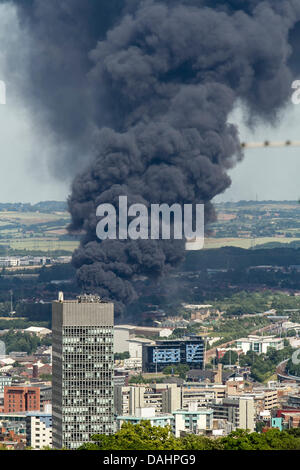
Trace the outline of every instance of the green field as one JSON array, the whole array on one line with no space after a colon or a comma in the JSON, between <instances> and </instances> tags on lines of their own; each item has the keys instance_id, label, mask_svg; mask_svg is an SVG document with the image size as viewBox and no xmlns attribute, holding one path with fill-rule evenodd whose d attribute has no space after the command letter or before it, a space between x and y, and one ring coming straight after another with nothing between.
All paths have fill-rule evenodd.
<instances>
[{"instance_id":1,"label":"green field","mask_svg":"<svg viewBox=\"0 0 300 470\"><path fill-rule=\"evenodd\" d=\"M74 241L64 241L52 239L46 240L48 239L31 238L33 239L18 239L9 241L10 248L16 250L39 251L51 252L52 251L61 251L59 250L73 252L78 246L80 242ZM0 242L0 245L7 245L7 242Z\"/></svg>"},{"instance_id":2,"label":"green field","mask_svg":"<svg viewBox=\"0 0 300 470\"><path fill-rule=\"evenodd\" d=\"M211 227L213 236L205 239L204 248L218 248L230 246L248 249L257 246L272 243L288 244L292 242L300 242L300 204L294 201L256 203L252 201L248 203L217 204L216 208L218 216L217 220ZM70 222L70 215L65 209L43 212L39 210L33 211L11 210L1 209L0 214L0 247L5 246L8 250L31 251L38 251L47 253L57 251L73 252L77 248L79 243L77 238L68 236L67 227Z\"/></svg>"},{"instance_id":3,"label":"green field","mask_svg":"<svg viewBox=\"0 0 300 470\"><path fill-rule=\"evenodd\" d=\"M28 251L38 251L47 253L55 251L61 251L72 252L78 247L78 240L74 239L68 239L66 228L70 221L70 216L68 212L30 212L4 211L0 211L0 245L7 247L7 249L23 251L24 255Z\"/></svg>"},{"instance_id":4,"label":"green field","mask_svg":"<svg viewBox=\"0 0 300 470\"><path fill-rule=\"evenodd\" d=\"M283 237L285 238L273 237L259 237L254 239L250 238L206 238L204 244L204 248L219 248L227 246L232 246L247 249L251 248L254 246L261 245L266 243L270 243L274 242L279 243L283 243L287 244L291 242L300 241L300 238L291 238Z\"/></svg>"}]
</instances>

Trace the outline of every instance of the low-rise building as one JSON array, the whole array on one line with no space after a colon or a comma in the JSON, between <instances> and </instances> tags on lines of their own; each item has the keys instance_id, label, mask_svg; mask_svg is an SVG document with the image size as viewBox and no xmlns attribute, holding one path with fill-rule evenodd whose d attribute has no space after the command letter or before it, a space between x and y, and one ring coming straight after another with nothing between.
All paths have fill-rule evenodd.
<instances>
[{"instance_id":1,"label":"low-rise building","mask_svg":"<svg viewBox=\"0 0 300 470\"><path fill-rule=\"evenodd\" d=\"M149 385L141 385L122 387L115 387L115 412L119 415L127 416L136 414L137 410L143 408L151 408L155 409L156 413L169 413L177 409L180 409L181 403L181 395L180 388L175 384L153 384Z\"/></svg>"},{"instance_id":2,"label":"low-rise building","mask_svg":"<svg viewBox=\"0 0 300 470\"><path fill-rule=\"evenodd\" d=\"M221 399L225 398L226 386L219 384L180 384L174 383L147 384L124 386L115 386L114 397L115 412L119 415L134 415L137 408L153 407L157 413L171 413L177 410L188 410L191 403L196 403L198 410L211 405L216 400L220 401Z\"/></svg>"},{"instance_id":3,"label":"low-rise building","mask_svg":"<svg viewBox=\"0 0 300 470\"><path fill-rule=\"evenodd\" d=\"M148 345L155 344L155 342L145 338L131 337L128 341L128 349L130 357L131 358L137 358L142 359L143 349L143 345L148 344Z\"/></svg>"},{"instance_id":4,"label":"low-rise building","mask_svg":"<svg viewBox=\"0 0 300 470\"><path fill-rule=\"evenodd\" d=\"M182 433L186 434L187 433L199 434L201 433L212 432L213 426L213 409L205 409L197 410L190 406L189 410L178 410L171 413L157 413L155 408L137 408L135 415L123 416L118 416L116 420L117 424L117 431L122 427L123 423L128 422L134 424L138 424L146 420L150 421L151 426L158 426L163 427L170 426L173 434L177 437L180 437Z\"/></svg>"},{"instance_id":5,"label":"low-rise building","mask_svg":"<svg viewBox=\"0 0 300 470\"><path fill-rule=\"evenodd\" d=\"M180 437L182 433L191 433L196 434L205 433L208 431L212 431L213 427L213 409L205 408L198 410L197 405L193 408L191 405L188 410L179 410L173 412L173 422L172 429L175 437Z\"/></svg>"},{"instance_id":6,"label":"low-rise building","mask_svg":"<svg viewBox=\"0 0 300 470\"><path fill-rule=\"evenodd\" d=\"M152 427L153 426L159 426L161 427L172 426L173 422L173 414L168 414L156 413L155 408L137 408L134 415L121 416L117 416L116 421L116 425L117 431L121 429L123 423L127 423L138 424L142 421L149 420Z\"/></svg>"},{"instance_id":7,"label":"low-rise building","mask_svg":"<svg viewBox=\"0 0 300 470\"><path fill-rule=\"evenodd\" d=\"M228 397L224 399L220 402L214 402L211 406L214 412L214 419L223 420L227 421L233 425L233 429L249 429L252 433L255 429L255 420L256 412L253 398L245 396L240 396L238 397Z\"/></svg>"},{"instance_id":8,"label":"low-rise building","mask_svg":"<svg viewBox=\"0 0 300 470\"><path fill-rule=\"evenodd\" d=\"M284 342L282 338L277 338L274 336L262 336L250 335L246 338L241 338L237 340L236 344L237 348L242 350L245 355L248 351L252 351L258 354L262 353L266 354L269 348L273 348L277 350L280 350L284 348Z\"/></svg>"},{"instance_id":9,"label":"low-rise building","mask_svg":"<svg viewBox=\"0 0 300 470\"><path fill-rule=\"evenodd\" d=\"M15 385L13 386L4 386L4 413L14 413L30 411L40 411L40 387L31 387Z\"/></svg>"},{"instance_id":10,"label":"low-rise building","mask_svg":"<svg viewBox=\"0 0 300 470\"><path fill-rule=\"evenodd\" d=\"M128 352L129 350L129 345L128 341L132 335L133 337L134 335L134 326L132 325L115 325L114 328L114 354L119 353Z\"/></svg>"},{"instance_id":11,"label":"low-rise building","mask_svg":"<svg viewBox=\"0 0 300 470\"><path fill-rule=\"evenodd\" d=\"M49 329L44 327L38 327L32 326L22 330L25 332L23 333L33 334L41 338L51 334L53 332Z\"/></svg>"},{"instance_id":12,"label":"low-rise building","mask_svg":"<svg viewBox=\"0 0 300 470\"><path fill-rule=\"evenodd\" d=\"M46 413L36 413L28 413L26 417L26 444L30 447L37 450L42 449L45 447L52 447L52 414Z\"/></svg>"},{"instance_id":13,"label":"low-rise building","mask_svg":"<svg viewBox=\"0 0 300 470\"><path fill-rule=\"evenodd\" d=\"M10 386L12 382L12 377L8 375L4 374L5 375L0 375L0 394L4 394L4 387L6 386Z\"/></svg>"}]
</instances>

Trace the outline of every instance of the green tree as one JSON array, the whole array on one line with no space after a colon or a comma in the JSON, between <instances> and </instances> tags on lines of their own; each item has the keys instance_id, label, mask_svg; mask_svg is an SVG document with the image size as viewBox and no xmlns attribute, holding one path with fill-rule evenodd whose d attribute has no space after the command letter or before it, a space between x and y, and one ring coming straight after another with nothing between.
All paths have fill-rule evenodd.
<instances>
[{"instance_id":1,"label":"green tree","mask_svg":"<svg viewBox=\"0 0 300 470\"><path fill-rule=\"evenodd\" d=\"M78 449L81 450L300 450L300 430L296 429L285 431L280 431L277 429L271 429L266 432L261 433L238 429L225 437L214 439L208 437L191 434L181 438L176 438L172 435L170 426L162 427L151 426L150 421L142 421L138 424L124 423L121 429L115 434L110 436L104 435L95 435L91 437L91 442L85 444Z\"/></svg>"},{"instance_id":2,"label":"green tree","mask_svg":"<svg viewBox=\"0 0 300 470\"><path fill-rule=\"evenodd\" d=\"M181 438L182 449L187 450L220 450L223 448L219 439L214 440L210 438L202 436L198 436L193 434L191 434Z\"/></svg>"},{"instance_id":3,"label":"green tree","mask_svg":"<svg viewBox=\"0 0 300 470\"><path fill-rule=\"evenodd\" d=\"M128 351L126 351L122 353L115 353L114 355L114 359L117 360L122 360L127 359L131 356L130 355Z\"/></svg>"},{"instance_id":4,"label":"green tree","mask_svg":"<svg viewBox=\"0 0 300 470\"><path fill-rule=\"evenodd\" d=\"M223 357L220 361L223 365L228 365L228 364L232 365L236 364L236 363L238 359L238 354L234 351L231 350L226 352Z\"/></svg>"},{"instance_id":5,"label":"green tree","mask_svg":"<svg viewBox=\"0 0 300 470\"><path fill-rule=\"evenodd\" d=\"M135 425L131 423L124 423L119 431L115 434L111 436L103 435L96 435L92 436L92 441L94 441L97 447L92 446L92 450L172 450L181 450L180 440L174 437L172 434L170 426L163 427L155 426L151 426L150 421L146 420ZM91 444L80 446L80 450L90 450Z\"/></svg>"}]
</instances>

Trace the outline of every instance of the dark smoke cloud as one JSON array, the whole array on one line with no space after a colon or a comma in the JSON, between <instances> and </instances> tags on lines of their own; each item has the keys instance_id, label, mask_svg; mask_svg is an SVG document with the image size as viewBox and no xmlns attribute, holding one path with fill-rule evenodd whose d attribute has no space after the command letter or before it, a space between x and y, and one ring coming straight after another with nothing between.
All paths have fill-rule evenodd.
<instances>
[{"instance_id":1,"label":"dark smoke cloud","mask_svg":"<svg viewBox=\"0 0 300 470\"><path fill-rule=\"evenodd\" d=\"M30 78L24 84L23 94L28 96L30 104L42 120L41 124L55 132L57 142L65 145L65 152L49 163L52 170L57 177L64 178L66 174L75 175L77 171L85 166L86 160L91 153L89 142L93 131L93 124L90 114L90 100L86 79L87 73L91 66L89 55L90 50L94 48L97 41L104 38L107 31L117 19L121 15L123 0L84 0L13 0L18 9L21 25L29 34L30 61L28 65Z\"/></svg>"},{"instance_id":2,"label":"dark smoke cloud","mask_svg":"<svg viewBox=\"0 0 300 470\"><path fill-rule=\"evenodd\" d=\"M32 85L35 91L35 103L47 110L47 120L59 137L70 144L59 168L68 172L86 166L74 179L69 205L72 220L71 229L84 231L81 246L74 254L73 261L78 271L78 281L84 289L97 292L115 301L119 310L136 298L133 280L141 274L158 279L184 258L184 243L177 241L99 241L96 237L96 207L103 202L115 203L120 195L128 195L129 204L142 201L148 206L153 203L205 203L207 222L215 216L210 200L231 184L227 172L241 157L237 128L227 123L229 114L240 100L247 108L252 122L257 116L274 123L280 110L288 101L296 57L292 55L290 40L296 36L300 17L299 0L280 1L236 0L227 1L193 0L177 1L131 0L124 2L82 0L58 1L18 2L21 21L32 33ZM94 157L87 163L90 154Z\"/></svg>"}]
</instances>

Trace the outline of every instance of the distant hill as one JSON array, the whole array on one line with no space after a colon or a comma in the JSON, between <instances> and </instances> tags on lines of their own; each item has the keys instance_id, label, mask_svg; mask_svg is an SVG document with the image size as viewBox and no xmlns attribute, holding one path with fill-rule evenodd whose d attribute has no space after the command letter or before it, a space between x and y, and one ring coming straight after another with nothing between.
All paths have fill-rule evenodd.
<instances>
[{"instance_id":1,"label":"distant hill","mask_svg":"<svg viewBox=\"0 0 300 470\"><path fill-rule=\"evenodd\" d=\"M63 212L67 211L67 201L43 201L35 204L27 203L0 203L0 211L33 212L41 212L45 213L50 212Z\"/></svg>"},{"instance_id":2,"label":"distant hill","mask_svg":"<svg viewBox=\"0 0 300 470\"><path fill-rule=\"evenodd\" d=\"M297 200L260 200L241 200L239 201L233 202L231 201L214 203L214 205L218 206L235 207L239 206L256 205L283 205L290 204L295 205L293 204L297 204L300 202Z\"/></svg>"},{"instance_id":3,"label":"distant hill","mask_svg":"<svg viewBox=\"0 0 300 470\"><path fill-rule=\"evenodd\" d=\"M245 249L234 247L223 247L216 249L207 249L196 251L187 252L186 258L181 267L181 271L195 271L208 268L213 269L245 269L251 266L259 266L263 265L276 266L281 266L300 265L300 249L294 248L278 247L271 249L267 248L263 249L258 248L253 250Z\"/></svg>"}]
</instances>

